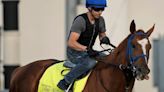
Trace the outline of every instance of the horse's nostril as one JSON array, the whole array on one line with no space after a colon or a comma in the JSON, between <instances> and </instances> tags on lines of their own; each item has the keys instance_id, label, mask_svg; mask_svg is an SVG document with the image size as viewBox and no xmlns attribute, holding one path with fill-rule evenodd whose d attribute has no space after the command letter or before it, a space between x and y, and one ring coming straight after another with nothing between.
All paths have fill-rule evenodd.
<instances>
[{"instance_id":1,"label":"horse's nostril","mask_svg":"<svg viewBox=\"0 0 164 92\"><path fill-rule=\"evenodd\" d=\"M148 69L147 72L148 75L150 73L150 69Z\"/></svg>"},{"instance_id":2,"label":"horse's nostril","mask_svg":"<svg viewBox=\"0 0 164 92\"><path fill-rule=\"evenodd\" d=\"M145 72L147 74L151 73L150 72L150 69L146 69Z\"/></svg>"}]
</instances>

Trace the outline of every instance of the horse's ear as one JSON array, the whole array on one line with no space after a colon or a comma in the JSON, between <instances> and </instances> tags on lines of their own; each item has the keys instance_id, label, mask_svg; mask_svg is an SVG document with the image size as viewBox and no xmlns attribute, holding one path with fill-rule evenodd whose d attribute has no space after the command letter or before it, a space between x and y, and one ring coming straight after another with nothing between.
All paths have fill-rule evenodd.
<instances>
[{"instance_id":1,"label":"horse's ear","mask_svg":"<svg viewBox=\"0 0 164 92\"><path fill-rule=\"evenodd\" d=\"M136 26L134 20L132 20L130 27L130 32L133 34L136 30Z\"/></svg>"},{"instance_id":2,"label":"horse's ear","mask_svg":"<svg viewBox=\"0 0 164 92\"><path fill-rule=\"evenodd\" d=\"M155 23L152 28L149 29L146 33L148 37L150 36L154 29L155 25Z\"/></svg>"}]
</instances>

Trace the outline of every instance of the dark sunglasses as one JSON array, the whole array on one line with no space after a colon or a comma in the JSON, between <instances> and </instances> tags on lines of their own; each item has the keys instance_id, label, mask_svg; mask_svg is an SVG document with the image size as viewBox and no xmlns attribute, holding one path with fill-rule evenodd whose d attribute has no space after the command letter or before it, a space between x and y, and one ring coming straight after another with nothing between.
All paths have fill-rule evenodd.
<instances>
[{"instance_id":1,"label":"dark sunglasses","mask_svg":"<svg viewBox=\"0 0 164 92\"><path fill-rule=\"evenodd\" d=\"M97 12L102 11L104 11L104 8L96 8L92 7L93 10Z\"/></svg>"}]
</instances>

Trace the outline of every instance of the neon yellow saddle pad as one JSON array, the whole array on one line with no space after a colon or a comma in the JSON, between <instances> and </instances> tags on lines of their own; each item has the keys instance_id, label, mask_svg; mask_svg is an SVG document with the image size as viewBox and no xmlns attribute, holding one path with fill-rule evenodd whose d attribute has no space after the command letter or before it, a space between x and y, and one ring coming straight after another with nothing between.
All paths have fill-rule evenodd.
<instances>
[{"instance_id":1,"label":"neon yellow saddle pad","mask_svg":"<svg viewBox=\"0 0 164 92\"><path fill-rule=\"evenodd\" d=\"M64 77L65 76L61 75L61 71L65 69L69 69L63 66L63 64L65 62L60 62L62 63L58 63L53 65L48 68L47 69L44 73L40 80L38 88L38 92L64 92L64 91L58 88L57 85L60 80L64 78ZM73 88L73 92L82 92L83 88L84 90L85 85L90 73L88 75L82 79L75 82ZM63 73L64 75L70 71L68 70Z\"/></svg>"}]
</instances>

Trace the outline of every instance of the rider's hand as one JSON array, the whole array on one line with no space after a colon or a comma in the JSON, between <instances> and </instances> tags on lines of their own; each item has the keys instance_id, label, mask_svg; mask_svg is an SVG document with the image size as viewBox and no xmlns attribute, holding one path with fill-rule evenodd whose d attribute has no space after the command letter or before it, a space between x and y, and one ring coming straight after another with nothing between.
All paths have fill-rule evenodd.
<instances>
[{"instance_id":1,"label":"rider's hand","mask_svg":"<svg viewBox=\"0 0 164 92\"><path fill-rule=\"evenodd\" d=\"M100 44L105 44L109 45L110 43L110 41L108 37L107 36L103 37L100 41Z\"/></svg>"},{"instance_id":2,"label":"rider's hand","mask_svg":"<svg viewBox=\"0 0 164 92\"><path fill-rule=\"evenodd\" d=\"M98 51L91 49L87 49L87 52L90 57L95 57L99 55L99 51Z\"/></svg>"}]
</instances>

